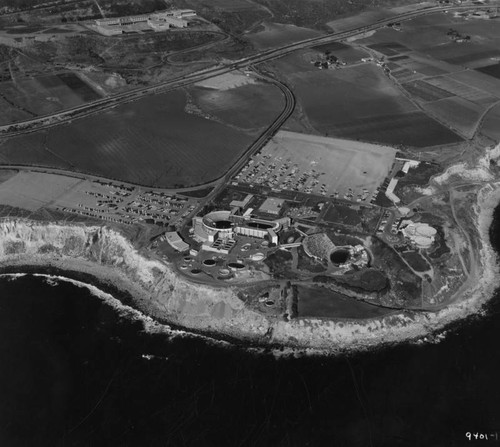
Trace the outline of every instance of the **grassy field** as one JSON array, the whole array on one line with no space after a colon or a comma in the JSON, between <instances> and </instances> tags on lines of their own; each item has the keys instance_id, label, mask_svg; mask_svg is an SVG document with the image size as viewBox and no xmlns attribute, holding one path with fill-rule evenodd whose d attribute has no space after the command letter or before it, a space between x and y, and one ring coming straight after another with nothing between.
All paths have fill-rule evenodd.
<instances>
[{"instance_id":1,"label":"grassy field","mask_svg":"<svg viewBox=\"0 0 500 447\"><path fill-rule=\"evenodd\" d=\"M169 93L145 98L137 102L121 106L107 112L52 129L43 134L34 134L13 138L0 144L0 159L4 163L19 163L62 167L115 179L153 186L169 187L194 185L209 181L223 174L250 144L254 140L249 135L217 122L184 112L186 98L183 91L174 91Z\"/></svg>"},{"instance_id":2,"label":"grassy field","mask_svg":"<svg viewBox=\"0 0 500 447\"><path fill-rule=\"evenodd\" d=\"M319 287L312 287L298 286L298 317L323 318L338 318L359 319L379 317L388 314L390 310L371 305L326 289Z\"/></svg>"},{"instance_id":3,"label":"grassy field","mask_svg":"<svg viewBox=\"0 0 500 447\"><path fill-rule=\"evenodd\" d=\"M20 172L18 174L1 183L0 184L0 204L20 208L34 212L47 205L59 197L65 194L80 182L81 180L73 178L55 175L47 175L38 173Z\"/></svg>"},{"instance_id":4,"label":"grassy field","mask_svg":"<svg viewBox=\"0 0 500 447\"><path fill-rule=\"evenodd\" d=\"M269 11L250 0L213 0L208 1L204 0L181 0L181 2L177 2L177 6L191 8L197 11L198 15L202 16L222 29L234 35L240 35L257 23L262 20L270 17Z\"/></svg>"},{"instance_id":5,"label":"grassy field","mask_svg":"<svg viewBox=\"0 0 500 447\"><path fill-rule=\"evenodd\" d=\"M14 81L0 83L0 94L4 99L10 103L10 109L24 111L25 114L30 112L34 115L40 115L52 113L63 109L80 105L86 102L101 98L98 93L75 74L71 72L66 72L56 75L52 75L40 76L33 79L21 79ZM17 118L16 114L12 113L12 118Z\"/></svg>"},{"instance_id":6,"label":"grassy field","mask_svg":"<svg viewBox=\"0 0 500 447\"><path fill-rule=\"evenodd\" d=\"M18 108L14 106L3 98L0 96L0 125L3 125L26 119L33 117L33 114Z\"/></svg>"},{"instance_id":7,"label":"grassy field","mask_svg":"<svg viewBox=\"0 0 500 447\"><path fill-rule=\"evenodd\" d=\"M364 64L336 70L319 70L310 63L312 52L302 52L285 57L273 64L290 82L312 127L322 134L385 144L423 147L450 143L461 141L460 137L416 109L414 105L396 89L380 68L372 64Z\"/></svg>"},{"instance_id":8,"label":"grassy field","mask_svg":"<svg viewBox=\"0 0 500 447\"><path fill-rule=\"evenodd\" d=\"M276 47L283 46L290 43L322 35L317 31L292 25L273 23L264 22L259 29L245 35L245 38L249 40L256 48L261 50Z\"/></svg>"},{"instance_id":9,"label":"grassy field","mask_svg":"<svg viewBox=\"0 0 500 447\"><path fill-rule=\"evenodd\" d=\"M223 122L242 129L254 129L268 126L279 114L285 105L283 95L277 87L271 84L253 80L244 76L239 76L244 82L237 82L234 87L226 88L223 84L218 88L211 88L203 86L190 87L189 92L193 99L194 104L210 116ZM248 113L256 109L259 113Z\"/></svg>"}]
</instances>

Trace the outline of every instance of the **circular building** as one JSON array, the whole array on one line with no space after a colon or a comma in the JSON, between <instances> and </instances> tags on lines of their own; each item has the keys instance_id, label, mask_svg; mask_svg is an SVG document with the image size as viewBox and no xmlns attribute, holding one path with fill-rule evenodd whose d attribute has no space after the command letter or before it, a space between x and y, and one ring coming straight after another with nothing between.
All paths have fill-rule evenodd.
<instances>
[{"instance_id":1,"label":"circular building","mask_svg":"<svg viewBox=\"0 0 500 447\"><path fill-rule=\"evenodd\" d=\"M207 214L203 217L203 224L206 230L210 233L218 232L225 236L225 234L230 235L233 231L234 223L228 219L232 213L229 211L214 211Z\"/></svg>"}]
</instances>

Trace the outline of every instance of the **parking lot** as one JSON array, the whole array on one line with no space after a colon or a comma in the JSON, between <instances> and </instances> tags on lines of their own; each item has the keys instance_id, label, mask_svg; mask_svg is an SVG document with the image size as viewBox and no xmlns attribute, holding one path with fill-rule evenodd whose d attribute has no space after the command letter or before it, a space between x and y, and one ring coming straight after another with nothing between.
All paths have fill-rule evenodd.
<instances>
[{"instance_id":1,"label":"parking lot","mask_svg":"<svg viewBox=\"0 0 500 447\"><path fill-rule=\"evenodd\" d=\"M281 131L258 153L246 165L234 179L239 183L268 186L277 190L290 190L361 202L370 202L377 193L377 189L388 174L394 161L396 151L390 147L345 140Z\"/></svg>"}]
</instances>

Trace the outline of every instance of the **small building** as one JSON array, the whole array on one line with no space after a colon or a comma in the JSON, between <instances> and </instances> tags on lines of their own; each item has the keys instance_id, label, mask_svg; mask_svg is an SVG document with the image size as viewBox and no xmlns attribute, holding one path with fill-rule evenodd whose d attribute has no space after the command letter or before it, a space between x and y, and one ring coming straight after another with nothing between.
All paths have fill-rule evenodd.
<instances>
[{"instance_id":1,"label":"small building","mask_svg":"<svg viewBox=\"0 0 500 447\"><path fill-rule=\"evenodd\" d=\"M165 233L165 238L169 245L177 251L179 252L183 252L187 251L190 247L186 242L184 242L178 232L169 232Z\"/></svg>"},{"instance_id":2,"label":"small building","mask_svg":"<svg viewBox=\"0 0 500 447\"><path fill-rule=\"evenodd\" d=\"M107 36L121 35L123 32L122 28L119 26L109 26L103 25L97 27L97 31L101 34Z\"/></svg>"},{"instance_id":3,"label":"small building","mask_svg":"<svg viewBox=\"0 0 500 447\"><path fill-rule=\"evenodd\" d=\"M285 200L283 199L272 197L268 197L262 204L259 209L261 211L265 213L275 215L279 215L280 212Z\"/></svg>"},{"instance_id":4,"label":"small building","mask_svg":"<svg viewBox=\"0 0 500 447\"><path fill-rule=\"evenodd\" d=\"M162 31L170 29L170 24L166 21L155 19L149 18L151 19L148 19L147 23L153 30L158 31Z\"/></svg>"},{"instance_id":5,"label":"small building","mask_svg":"<svg viewBox=\"0 0 500 447\"><path fill-rule=\"evenodd\" d=\"M232 207L245 208L249 203L254 196L252 195L254 194L247 194L245 198L244 199L240 201L236 200L234 200L230 203L230 207Z\"/></svg>"}]
</instances>

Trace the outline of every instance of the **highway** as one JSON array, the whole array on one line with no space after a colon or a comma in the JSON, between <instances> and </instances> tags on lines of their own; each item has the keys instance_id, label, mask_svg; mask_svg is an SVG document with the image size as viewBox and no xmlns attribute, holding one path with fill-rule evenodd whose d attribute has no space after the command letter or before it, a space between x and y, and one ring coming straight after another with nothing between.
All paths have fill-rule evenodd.
<instances>
[{"instance_id":1,"label":"highway","mask_svg":"<svg viewBox=\"0 0 500 447\"><path fill-rule=\"evenodd\" d=\"M274 49L263 51L251 56L233 62L229 64L210 68L179 77L150 86L137 88L52 114L26 120L9 125L0 126L0 136L10 136L37 131L43 128L51 127L75 119L80 118L112 108L121 104L137 100L147 95L168 91L182 87L238 69L244 69L250 66L281 57L295 51L317 45L343 40L385 27L388 23L408 21L418 17L444 11L477 10L493 8L493 5L464 5L454 6L449 5L445 6L439 6L408 12L377 21L371 24L340 32L312 38L297 42Z\"/></svg>"}]
</instances>

